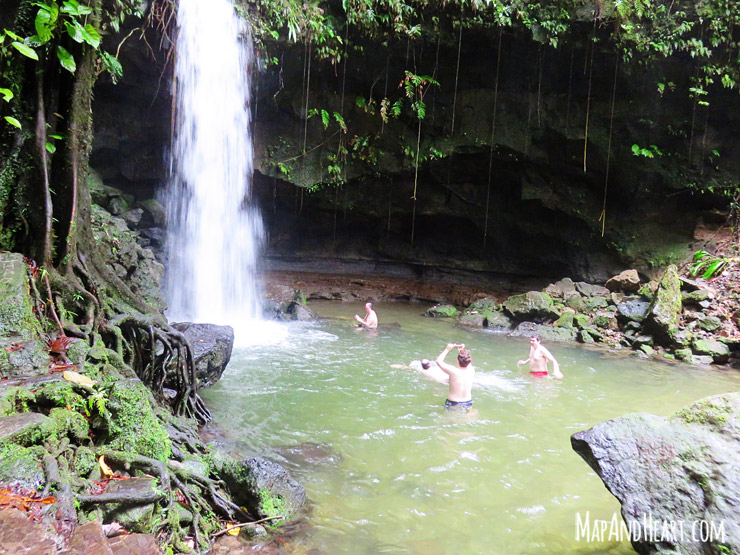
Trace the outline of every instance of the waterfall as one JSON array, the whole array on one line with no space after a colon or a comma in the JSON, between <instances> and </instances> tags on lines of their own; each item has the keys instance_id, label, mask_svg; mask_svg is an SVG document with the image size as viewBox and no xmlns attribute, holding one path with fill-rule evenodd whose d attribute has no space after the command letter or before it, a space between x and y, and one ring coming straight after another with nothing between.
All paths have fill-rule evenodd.
<instances>
[{"instance_id":1,"label":"waterfall","mask_svg":"<svg viewBox=\"0 0 740 555\"><path fill-rule=\"evenodd\" d=\"M177 44L175 69L177 105L174 142L170 164L171 175L166 194L167 218L167 278L166 295L169 303L168 318L177 321L192 321L231 325L236 328L245 322L259 320L261 295L256 277L257 259L264 232L260 215L250 204L253 158L250 124L250 88L251 44L244 22L237 17L230 0L179 0Z\"/></svg>"}]
</instances>

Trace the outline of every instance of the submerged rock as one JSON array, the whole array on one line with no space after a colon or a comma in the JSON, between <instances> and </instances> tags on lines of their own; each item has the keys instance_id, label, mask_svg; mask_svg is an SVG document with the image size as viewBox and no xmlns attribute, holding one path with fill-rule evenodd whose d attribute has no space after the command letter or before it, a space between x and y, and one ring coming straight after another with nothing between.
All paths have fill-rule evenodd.
<instances>
[{"instance_id":1,"label":"submerged rock","mask_svg":"<svg viewBox=\"0 0 740 555\"><path fill-rule=\"evenodd\" d=\"M667 418L646 414L632 414L598 424L589 430L576 433L571 438L572 447L600 477L607 488L621 502L623 518L628 527L641 531L631 542L637 553L672 553L691 554L740 552L740 520L737 515L740 501L740 392L703 399ZM670 522L684 522L684 533L669 538L661 537L660 527ZM703 524L722 530L712 538L694 537L692 528Z\"/></svg>"},{"instance_id":2,"label":"submerged rock","mask_svg":"<svg viewBox=\"0 0 740 555\"><path fill-rule=\"evenodd\" d=\"M437 305L425 311L424 315L428 317L437 318L453 318L458 316L459 312L454 306L450 305Z\"/></svg>"}]
</instances>

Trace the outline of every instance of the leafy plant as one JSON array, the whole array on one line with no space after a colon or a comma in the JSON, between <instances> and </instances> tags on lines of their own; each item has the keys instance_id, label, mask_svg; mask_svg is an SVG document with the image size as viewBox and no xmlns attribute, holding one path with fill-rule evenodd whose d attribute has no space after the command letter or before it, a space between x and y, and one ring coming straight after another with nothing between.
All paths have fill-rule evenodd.
<instances>
[{"instance_id":1,"label":"leafy plant","mask_svg":"<svg viewBox=\"0 0 740 555\"><path fill-rule=\"evenodd\" d=\"M694 255L693 259L694 261L689 270L690 275L695 276L701 274L702 279L711 279L720 275L729 265L732 261L731 258L715 256L704 250L698 250Z\"/></svg>"},{"instance_id":2,"label":"leafy plant","mask_svg":"<svg viewBox=\"0 0 740 555\"><path fill-rule=\"evenodd\" d=\"M637 144L633 144L631 149L634 156L640 156L652 159L658 156L662 156L663 152L655 145L651 145L647 148L641 147Z\"/></svg>"}]
</instances>

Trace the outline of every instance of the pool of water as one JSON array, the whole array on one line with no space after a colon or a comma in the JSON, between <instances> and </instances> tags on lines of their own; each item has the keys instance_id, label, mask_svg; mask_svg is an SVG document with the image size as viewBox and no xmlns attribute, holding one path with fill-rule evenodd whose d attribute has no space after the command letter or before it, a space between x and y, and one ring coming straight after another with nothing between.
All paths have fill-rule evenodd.
<instances>
[{"instance_id":1,"label":"pool of water","mask_svg":"<svg viewBox=\"0 0 740 555\"><path fill-rule=\"evenodd\" d=\"M236 349L221 381L202 393L218 424L240 454L266 456L284 465L305 487L313 505L308 533L294 550L315 549L323 553L408 553L431 554L470 553L633 553L629 542L591 543L576 539L576 518L611 519L620 506L570 445L570 434L632 411L666 415L704 396L740 389L738 372L641 360L568 344L546 343L562 367L564 380L534 379L515 364L528 355L528 340L456 328L449 322L421 317L428 306L417 304L389 304L376 307L382 326L376 331L357 330L351 318L364 307L337 303L311 303L311 307L323 317L317 322L283 324L274 343ZM390 368L422 357L435 358L448 342L464 342L472 353L478 377L473 390L474 409L466 414L449 413L443 408L448 386L430 381L412 370Z\"/></svg>"}]
</instances>

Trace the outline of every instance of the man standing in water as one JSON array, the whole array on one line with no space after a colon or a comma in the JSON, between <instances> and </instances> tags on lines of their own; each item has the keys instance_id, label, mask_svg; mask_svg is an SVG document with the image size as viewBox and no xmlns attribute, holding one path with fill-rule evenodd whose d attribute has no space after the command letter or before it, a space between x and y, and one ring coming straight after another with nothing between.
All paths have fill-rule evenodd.
<instances>
[{"instance_id":1,"label":"man standing in water","mask_svg":"<svg viewBox=\"0 0 740 555\"><path fill-rule=\"evenodd\" d=\"M469 409L472 405L472 387L475 370L471 363L472 360L470 352L465 349L465 344L447 344L446 348L440 354L436 360L437 364L445 373L449 375L449 391L448 398L445 402L445 407L449 409L454 408L460 408ZM454 347L458 348L457 367L444 362L445 357Z\"/></svg>"},{"instance_id":2,"label":"man standing in water","mask_svg":"<svg viewBox=\"0 0 740 555\"><path fill-rule=\"evenodd\" d=\"M355 316L356 321L360 324L361 327L369 329L376 329L378 325L378 318L375 312L372 307L372 303L368 302L365 306L366 312L366 316L363 320L357 313Z\"/></svg>"},{"instance_id":3,"label":"man standing in water","mask_svg":"<svg viewBox=\"0 0 740 555\"><path fill-rule=\"evenodd\" d=\"M552 376L559 379L564 377L560 371L558 363L550 351L541 344L541 337L535 334L530 340L530 351L528 359L519 361L518 365L530 363L530 375L538 377L548 376L547 363L549 360L553 366Z\"/></svg>"}]
</instances>

